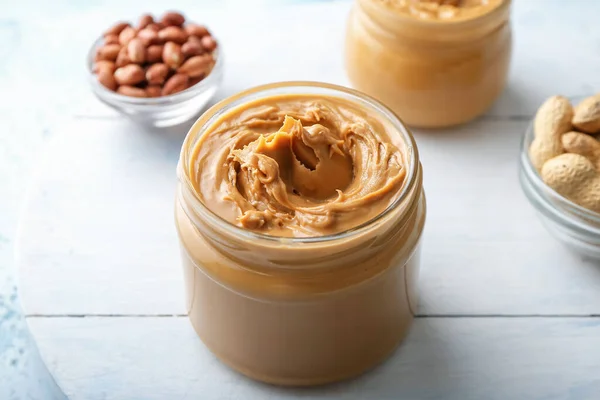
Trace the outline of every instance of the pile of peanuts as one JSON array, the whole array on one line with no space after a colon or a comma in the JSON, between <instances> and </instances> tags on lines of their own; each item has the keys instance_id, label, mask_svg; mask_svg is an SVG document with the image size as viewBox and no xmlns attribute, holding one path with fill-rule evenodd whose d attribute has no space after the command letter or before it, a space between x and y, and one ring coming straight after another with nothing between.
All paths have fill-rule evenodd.
<instances>
[{"instance_id":1,"label":"pile of peanuts","mask_svg":"<svg viewBox=\"0 0 600 400\"><path fill-rule=\"evenodd\" d=\"M579 205L592 211L600 213L600 93L584 99L575 106L566 98L562 96L552 96L543 103L538 110L534 122L534 139L529 148L529 155L533 164L539 172L544 182L558 193Z\"/></svg>"},{"instance_id":2,"label":"pile of peanuts","mask_svg":"<svg viewBox=\"0 0 600 400\"><path fill-rule=\"evenodd\" d=\"M127 96L140 97L157 97L171 95L189 88L204 79L211 71L215 63L215 50L218 45L205 26L185 22L185 16L177 12L167 12L157 21L149 14L142 15L137 26L124 22L117 23L105 32L103 44L97 48L94 61L93 70L99 82L108 89Z\"/></svg>"}]
</instances>

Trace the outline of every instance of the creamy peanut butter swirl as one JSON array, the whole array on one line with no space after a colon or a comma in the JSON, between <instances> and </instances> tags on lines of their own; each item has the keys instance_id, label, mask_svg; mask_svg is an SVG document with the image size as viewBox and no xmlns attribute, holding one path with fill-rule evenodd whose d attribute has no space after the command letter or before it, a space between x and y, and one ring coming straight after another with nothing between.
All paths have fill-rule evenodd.
<instances>
[{"instance_id":1,"label":"creamy peanut butter swirl","mask_svg":"<svg viewBox=\"0 0 600 400\"><path fill-rule=\"evenodd\" d=\"M405 173L401 139L386 120L377 113L345 99L328 96L306 95L283 95L260 99L233 109L209 126L196 145L191 174L195 187L206 206L223 218L244 228L276 236L319 236L340 232L364 223L382 212L395 198L403 184Z\"/></svg>"}]
</instances>

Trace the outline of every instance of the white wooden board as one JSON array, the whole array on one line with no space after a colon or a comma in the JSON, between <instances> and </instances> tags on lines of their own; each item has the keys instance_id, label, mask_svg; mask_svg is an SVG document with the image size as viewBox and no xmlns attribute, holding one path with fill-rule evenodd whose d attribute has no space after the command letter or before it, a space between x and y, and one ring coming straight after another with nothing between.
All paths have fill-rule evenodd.
<instances>
[{"instance_id":1,"label":"white wooden board","mask_svg":"<svg viewBox=\"0 0 600 400\"><path fill-rule=\"evenodd\" d=\"M42 355L59 385L71 398L164 398L168 392L173 397L239 399L262 398L434 398L479 399L597 398L600 388L598 372L600 320L600 266L568 252L546 232L518 187L517 166L520 138L528 123L527 118L545 97L556 92L574 97L600 88L600 53L592 51L600 40L600 30L594 30L600 10L599 2L530 1L516 1L514 19L516 37L513 67L506 92L489 114L466 126L444 131L415 131L424 167L428 209L421 273L419 315L433 317L419 319L404 346L385 366L357 381L313 391L275 389L246 380L217 363L196 338L184 315L181 273L172 216L176 165L186 126L164 131L145 131L94 102L91 96L72 111L77 117L56 125L22 212L17 252L24 312ZM208 9L205 14L222 42L226 60L226 79L220 98L259 83L289 79L313 79L345 84L341 53L348 1L317 5L299 5L284 10L248 10L232 14ZM91 31L90 38L110 20L105 13L83 14L67 23L79 33L75 46ZM44 22L59 33L66 20Z\"/></svg>"},{"instance_id":2,"label":"white wooden board","mask_svg":"<svg viewBox=\"0 0 600 400\"><path fill-rule=\"evenodd\" d=\"M356 380L314 389L285 389L257 383L230 370L219 362L200 342L186 318L155 317L143 318L89 318L29 318L29 325L35 333L40 351L49 355L45 361L55 375L62 378L60 382L69 398L91 400L111 398L120 400L143 399L277 400L298 399L382 400L415 399L472 400L511 399L527 400L554 399L596 400L600 391L600 322L591 318L539 319L437 318L417 320L406 341L386 363Z\"/></svg>"}]
</instances>

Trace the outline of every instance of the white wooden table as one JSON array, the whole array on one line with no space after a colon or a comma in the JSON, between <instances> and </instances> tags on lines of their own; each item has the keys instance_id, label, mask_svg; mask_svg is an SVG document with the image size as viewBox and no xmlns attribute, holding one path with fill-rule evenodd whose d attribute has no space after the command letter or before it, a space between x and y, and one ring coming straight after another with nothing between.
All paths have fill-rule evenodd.
<instances>
[{"instance_id":1,"label":"white wooden table","mask_svg":"<svg viewBox=\"0 0 600 400\"><path fill-rule=\"evenodd\" d=\"M600 90L600 31L598 24L600 1L517 0L514 9L515 52L507 91L488 114L471 124L445 131L414 131L423 161L429 206L422 260L419 315L406 341L387 363L354 381L313 389L283 389L260 384L236 374L218 362L199 341L184 313L181 270L172 216L176 161L187 126L164 131L144 130L94 102L82 104L60 125L47 147L22 212L17 250L23 309L43 360L64 392L72 399L293 399L298 398L375 399L600 399L600 265L568 252L546 232L522 194L516 176L520 140L531 115L544 98L557 92L571 97ZM225 14L222 10L202 11L221 40L226 59L226 77L219 98L256 84L279 80L306 79L346 84L341 54L348 1ZM107 23L105 15L85 14L72 24L89 39Z\"/></svg>"}]
</instances>

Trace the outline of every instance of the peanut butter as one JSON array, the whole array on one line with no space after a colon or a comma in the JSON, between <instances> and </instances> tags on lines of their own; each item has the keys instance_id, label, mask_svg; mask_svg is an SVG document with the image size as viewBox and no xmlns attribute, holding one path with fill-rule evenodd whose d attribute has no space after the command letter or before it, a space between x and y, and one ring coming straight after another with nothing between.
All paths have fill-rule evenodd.
<instances>
[{"instance_id":1,"label":"peanut butter","mask_svg":"<svg viewBox=\"0 0 600 400\"><path fill-rule=\"evenodd\" d=\"M398 136L390 136L390 127L372 111L361 109L346 100L329 96L303 95L287 95L260 99L240 106L223 115L208 128L195 147L190 174L195 188L208 208L221 217L242 227L276 236L322 236L336 233L361 225L382 212L395 197L404 180L405 170Z\"/></svg>"},{"instance_id":2,"label":"peanut butter","mask_svg":"<svg viewBox=\"0 0 600 400\"><path fill-rule=\"evenodd\" d=\"M478 17L489 12L500 5L505 0L374 0L380 2L393 11L421 19L427 20L450 21L464 20Z\"/></svg>"},{"instance_id":3,"label":"peanut butter","mask_svg":"<svg viewBox=\"0 0 600 400\"><path fill-rule=\"evenodd\" d=\"M501 93L505 85L511 56L512 38L509 20L511 0L355 0L347 25L345 53L347 73L353 86L383 102L393 110L409 125L424 127L445 127L466 122L485 112Z\"/></svg>"},{"instance_id":4,"label":"peanut butter","mask_svg":"<svg viewBox=\"0 0 600 400\"><path fill-rule=\"evenodd\" d=\"M416 283L419 265L420 239L426 218L421 168L414 139L392 112L363 94L332 85L306 82L268 84L234 96L212 107L192 126L181 152L175 219L180 240L188 314L193 327L207 347L223 362L254 379L285 385L313 385L349 378L368 370L389 356L408 331L416 304Z\"/></svg>"}]
</instances>

